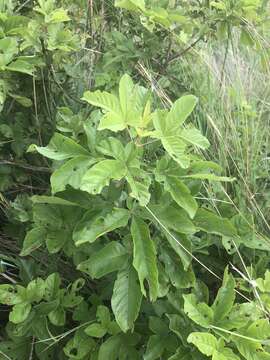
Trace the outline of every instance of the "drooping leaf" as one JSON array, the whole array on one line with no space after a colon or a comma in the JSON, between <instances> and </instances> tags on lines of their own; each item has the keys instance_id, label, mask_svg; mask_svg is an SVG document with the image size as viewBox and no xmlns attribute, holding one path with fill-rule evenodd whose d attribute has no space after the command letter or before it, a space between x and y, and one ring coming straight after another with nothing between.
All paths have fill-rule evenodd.
<instances>
[{"instance_id":1,"label":"drooping leaf","mask_svg":"<svg viewBox=\"0 0 270 360\"><path fill-rule=\"evenodd\" d=\"M42 155L48 158L55 160L65 160L77 156L90 156L87 150L70 138L64 136L58 133L55 133L48 145L45 147L41 147L33 144L28 148L27 152L32 152L37 151Z\"/></svg>"},{"instance_id":2,"label":"drooping leaf","mask_svg":"<svg viewBox=\"0 0 270 360\"><path fill-rule=\"evenodd\" d=\"M128 330L133 328L135 321L138 316L142 299L142 295L140 287L138 283L137 284L138 278L137 273L133 267L134 266L128 266L128 267L119 271L117 278L114 284L113 294L111 300L112 309L114 313L117 322L122 330L122 331L127 332Z\"/></svg>"},{"instance_id":3,"label":"drooping leaf","mask_svg":"<svg viewBox=\"0 0 270 360\"><path fill-rule=\"evenodd\" d=\"M142 293L146 296L146 292L144 284L144 280L148 281L149 288L149 292L151 301L153 301L157 298L158 288L158 272L156 260L156 252L155 247L150 235L148 227L144 221L137 217L133 217L131 227L131 232L133 240L134 247L133 260L133 264L138 273Z\"/></svg>"},{"instance_id":4,"label":"drooping leaf","mask_svg":"<svg viewBox=\"0 0 270 360\"><path fill-rule=\"evenodd\" d=\"M104 276L109 273L119 270L123 267L126 262L128 257L125 249L120 243L112 241L108 244L102 249L95 253L91 255L89 259L83 262L78 265L78 270L85 272L93 278L97 278L98 279Z\"/></svg>"},{"instance_id":5,"label":"drooping leaf","mask_svg":"<svg viewBox=\"0 0 270 360\"><path fill-rule=\"evenodd\" d=\"M73 232L73 240L75 241L76 247L86 242L92 243L99 237L118 228L125 227L127 224L130 216L130 212L128 210L120 208L115 208L110 212L104 215L101 210L101 212L96 212L92 210L88 211L84 216L81 221L78 222Z\"/></svg>"},{"instance_id":6,"label":"drooping leaf","mask_svg":"<svg viewBox=\"0 0 270 360\"><path fill-rule=\"evenodd\" d=\"M227 219L219 216L207 210L201 208L201 209L198 210L194 219L194 223L199 229L204 231L222 236L226 236L233 237L237 236L237 232L235 228L231 222Z\"/></svg>"},{"instance_id":7,"label":"drooping leaf","mask_svg":"<svg viewBox=\"0 0 270 360\"><path fill-rule=\"evenodd\" d=\"M117 180L121 180L126 174L126 169L122 161L116 160L103 160L95 165L86 172L82 179L81 185L81 189L90 193L91 194L97 194L101 193L101 192L104 187L109 185L111 179Z\"/></svg>"},{"instance_id":8,"label":"drooping leaf","mask_svg":"<svg viewBox=\"0 0 270 360\"><path fill-rule=\"evenodd\" d=\"M72 159L67 161L64 165L54 171L51 177L50 182L51 180L52 193L54 194L61 191L65 190L66 185L69 185L76 189L79 189L81 184L82 178L91 165L92 165L97 161L86 156L77 156Z\"/></svg>"},{"instance_id":9,"label":"drooping leaf","mask_svg":"<svg viewBox=\"0 0 270 360\"><path fill-rule=\"evenodd\" d=\"M194 218L195 215L198 208L197 202L191 194L191 193L188 187L180 180L179 179L168 176L167 175L165 182L165 189L170 192L170 193L172 197L180 207L182 207L189 214L190 218Z\"/></svg>"},{"instance_id":10,"label":"drooping leaf","mask_svg":"<svg viewBox=\"0 0 270 360\"><path fill-rule=\"evenodd\" d=\"M142 206L146 206L150 200L151 195L149 191L149 187L151 183L151 179L148 174L145 173L142 169L136 168L129 168L127 173L126 178L131 189L130 196L134 198L140 202L138 203Z\"/></svg>"},{"instance_id":11,"label":"drooping leaf","mask_svg":"<svg viewBox=\"0 0 270 360\"><path fill-rule=\"evenodd\" d=\"M235 281L233 277L231 277L233 276L228 274L228 270L226 269L224 273L224 277L222 286L219 290L214 302L212 306L213 312L214 310L214 320L217 322L222 321L230 312L233 306L235 298Z\"/></svg>"}]
</instances>

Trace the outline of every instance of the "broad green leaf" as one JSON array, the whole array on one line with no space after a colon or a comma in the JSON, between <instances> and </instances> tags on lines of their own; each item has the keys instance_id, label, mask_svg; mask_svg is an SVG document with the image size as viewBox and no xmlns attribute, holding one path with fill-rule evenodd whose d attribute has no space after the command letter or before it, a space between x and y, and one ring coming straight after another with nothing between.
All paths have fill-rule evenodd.
<instances>
[{"instance_id":1,"label":"broad green leaf","mask_svg":"<svg viewBox=\"0 0 270 360\"><path fill-rule=\"evenodd\" d=\"M138 316L142 299L142 295L139 284L137 283L138 279L137 273L133 267L134 266L128 266L128 267L119 271L117 278L114 284L113 294L111 300L112 309L114 313L116 320L123 332L127 332L128 330L133 328L135 320Z\"/></svg>"},{"instance_id":2,"label":"broad green leaf","mask_svg":"<svg viewBox=\"0 0 270 360\"><path fill-rule=\"evenodd\" d=\"M196 298L194 294L190 294L186 295L183 295L184 301L184 311L190 319L191 319L197 324L203 327L209 327L213 321L214 314L212 309L205 303L198 303Z\"/></svg>"},{"instance_id":3,"label":"broad green leaf","mask_svg":"<svg viewBox=\"0 0 270 360\"><path fill-rule=\"evenodd\" d=\"M116 96L106 92L102 92L98 90L94 92L86 91L83 95L82 101L83 99L92 105L99 107L107 111L111 112L115 114L121 115L120 104Z\"/></svg>"},{"instance_id":4,"label":"broad green leaf","mask_svg":"<svg viewBox=\"0 0 270 360\"><path fill-rule=\"evenodd\" d=\"M63 165L54 171L51 177L50 182L51 180L52 193L54 194L61 191L65 190L66 185L69 185L76 189L79 189L81 184L82 178L86 172L96 161L96 160L86 156L77 156L69 160Z\"/></svg>"},{"instance_id":5,"label":"broad green leaf","mask_svg":"<svg viewBox=\"0 0 270 360\"><path fill-rule=\"evenodd\" d=\"M212 360L240 360L240 358L236 355L234 353L231 349L227 348L222 348L224 349L215 350L213 354Z\"/></svg>"},{"instance_id":6,"label":"broad green leaf","mask_svg":"<svg viewBox=\"0 0 270 360\"><path fill-rule=\"evenodd\" d=\"M167 175L165 182L164 187L165 185L165 190L169 191L172 197L180 207L182 207L189 214L190 218L194 218L198 208L197 202L191 194L191 193L188 187L180 180L179 179L168 176Z\"/></svg>"},{"instance_id":7,"label":"broad green leaf","mask_svg":"<svg viewBox=\"0 0 270 360\"><path fill-rule=\"evenodd\" d=\"M113 360L117 360L122 340L120 336L118 335L108 338L105 342L104 341L100 347L98 356L98 360L109 360L107 359Z\"/></svg>"},{"instance_id":8,"label":"broad green leaf","mask_svg":"<svg viewBox=\"0 0 270 360\"><path fill-rule=\"evenodd\" d=\"M130 115L132 116L131 111L133 110L131 107L132 101L132 97L134 94L134 84L131 78L128 74L126 74L121 77L119 84L119 98L122 111L125 121L126 123L127 121L127 116Z\"/></svg>"},{"instance_id":9,"label":"broad green leaf","mask_svg":"<svg viewBox=\"0 0 270 360\"><path fill-rule=\"evenodd\" d=\"M223 218L207 210L201 208L201 209L198 210L194 219L194 223L197 228L206 232L216 234L216 235L233 237L237 236L237 232L235 228L231 222L226 218Z\"/></svg>"},{"instance_id":10,"label":"broad green leaf","mask_svg":"<svg viewBox=\"0 0 270 360\"><path fill-rule=\"evenodd\" d=\"M92 243L99 237L118 228L125 227L127 224L130 216L130 212L128 210L120 208L114 208L111 212L104 215L102 212L95 214L92 209L86 213L83 218L75 227L73 234L73 239L76 246L78 246L86 242Z\"/></svg>"},{"instance_id":11,"label":"broad green leaf","mask_svg":"<svg viewBox=\"0 0 270 360\"><path fill-rule=\"evenodd\" d=\"M192 260L192 258L190 254L192 251L192 245L190 239L185 236L181 234L177 234L177 233L171 230L169 235L168 233L164 231L165 236L172 248L180 258L184 267L184 270L187 271L189 267Z\"/></svg>"},{"instance_id":12,"label":"broad green leaf","mask_svg":"<svg viewBox=\"0 0 270 360\"><path fill-rule=\"evenodd\" d=\"M159 204L161 205L153 205L149 206L150 209L154 214L166 228L173 230L180 233L187 234L194 234L196 231L196 229L185 211L175 204L171 204L167 205ZM155 219L151 216L151 220L155 221Z\"/></svg>"},{"instance_id":13,"label":"broad green leaf","mask_svg":"<svg viewBox=\"0 0 270 360\"><path fill-rule=\"evenodd\" d=\"M131 191L129 195L137 200L141 206L145 206L149 203L151 195L149 191L150 183L151 185L151 180L150 176L141 169L137 168L129 168L126 176L126 180L127 180L130 187Z\"/></svg>"},{"instance_id":14,"label":"broad green leaf","mask_svg":"<svg viewBox=\"0 0 270 360\"><path fill-rule=\"evenodd\" d=\"M35 204L47 204L56 205L73 206L79 206L78 204L55 196L37 195L35 195L31 197L31 201Z\"/></svg>"},{"instance_id":15,"label":"broad green leaf","mask_svg":"<svg viewBox=\"0 0 270 360\"><path fill-rule=\"evenodd\" d=\"M137 217L133 217L131 227L131 232L133 240L134 249L133 256L133 264L138 273L141 289L144 296L146 296L146 292L144 284L145 279L148 283L149 287L150 300L155 301L157 297L158 289L158 272L156 258L156 253L155 246L150 236L149 229L144 221Z\"/></svg>"},{"instance_id":16,"label":"broad green leaf","mask_svg":"<svg viewBox=\"0 0 270 360\"><path fill-rule=\"evenodd\" d=\"M171 109L167 116L166 122L169 129L168 130L172 129L176 129L183 124L193 111L197 103L197 99L195 96L191 95L186 95L175 101L171 108Z\"/></svg>"},{"instance_id":17,"label":"broad green leaf","mask_svg":"<svg viewBox=\"0 0 270 360\"><path fill-rule=\"evenodd\" d=\"M157 112L154 117L153 121L156 133L152 136L161 140L163 146L170 156L183 168L188 168L190 164L190 158L185 154L187 145L181 138L179 135L180 130L175 130L175 128L167 128L166 123L166 118L163 113Z\"/></svg>"},{"instance_id":18,"label":"broad green leaf","mask_svg":"<svg viewBox=\"0 0 270 360\"><path fill-rule=\"evenodd\" d=\"M152 335L151 337L150 335L149 342L148 340L146 351L143 357L144 360L151 360L160 359L165 349L167 341L167 338L159 335Z\"/></svg>"},{"instance_id":19,"label":"broad green leaf","mask_svg":"<svg viewBox=\"0 0 270 360\"><path fill-rule=\"evenodd\" d=\"M45 293L45 284L44 280L40 278L37 278L28 283L26 290L26 300L29 302L40 302L42 299Z\"/></svg>"},{"instance_id":20,"label":"broad green leaf","mask_svg":"<svg viewBox=\"0 0 270 360\"><path fill-rule=\"evenodd\" d=\"M227 182L231 182L235 181L235 178L226 177L222 176L220 176L210 173L198 173L196 174L192 174L179 177L182 178L186 178L204 180L214 181Z\"/></svg>"},{"instance_id":21,"label":"broad green leaf","mask_svg":"<svg viewBox=\"0 0 270 360\"><path fill-rule=\"evenodd\" d=\"M58 8L53 11L47 16L45 16L45 22L47 23L51 23L51 24L64 22L69 21L71 20L69 16L68 15L66 10L62 8Z\"/></svg>"},{"instance_id":22,"label":"broad green leaf","mask_svg":"<svg viewBox=\"0 0 270 360\"><path fill-rule=\"evenodd\" d=\"M91 194L97 194L101 193L101 192L104 187L109 185L111 179L117 180L121 180L126 174L126 169L124 163L118 160L105 160L98 163L88 170L82 178L81 189L90 193Z\"/></svg>"},{"instance_id":23,"label":"broad green leaf","mask_svg":"<svg viewBox=\"0 0 270 360\"><path fill-rule=\"evenodd\" d=\"M189 336L187 340L189 343L193 343L204 355L208 356L212 356L217 349L218 345L218 342L216 338L212 334L199 332L194 332L189 335Z\"/></svg>"},{"instance_id":24,"label":"broad green leaf","mask_svg":"<svg viewBox=\"0 0 270 360\"><path fill-rule=\"evenodd\" d=\"M58 133L55 133L48 145L45 147L41 147L33 144L28 148L27 152L32 152L36 151L48 158L55 160L65 160L77 156L85 155L86 156L90 156L87 150L78 144L73 140Z\"/></svg>"},{"instance_id":25,"label":"broad green leaf","mask_svg":"<svg viewBox=\"0 0 270 360\"><path fill-rule=\"evenodd\" d=\"M125 161L126 158L125 154L125 150L123 145L120 140L114 137L110 137L106 139L101 141L99 145L97 146L97 150L104 155L115 158L117 160L121 161Z\"/></svg>"},{"instance_id":26,"label":"broad green leaf","mask_svg":"<svg viewBox=\"0 0 270 360\"><path fill-rule=\"evenodd\" d=\"M100 121L99 130L108 129L115 132L123 130L126 128L126 124L124 120L122 111L121 110L120 103L116 96L112 94L106 92L102 92L98 90L99 91L92 92L88 91L84 93L82 100L84 100L93 105L99 107L103 109L107 112Z\"/></svg>"},{"instance_id":27,"label":"broad green leaf","mask_svg":"<svg viewBox=\"0 0 270 360\"><path fill-rule=\"evenodd\" d=\"M208 148L210 144L208 140L204 137L198 129L192 128L186 128L188 129L183 129L180 134L180 137L186 142L196 146L202 149L206 149Z\"/></svg>"},{"instance_id":28,"label":"broad green leaf","mask_svg":"<svg viewBox=\"0 0 270 360\"><path fill-rule=\"evenodd\" d=\"M27 256L37 249L45 243L46 234L47 232L45 228L43 227L36 227L31 230L27 232L26 236L23 243L23 247L20 253L20 256Z\"/></svg>"},{"instance_id":29,"label":"broad green leaf","mask_svg":"<svg viewBox=\"0 0 270 360\"><path fill-rule=\"evenodd\" d=\"M98 338L102 338L107 332L107 331L106 327L105 330L102 325L98 323L95 323L90 325L85 328L85 333L89 336Z\"/></svg>"},{"instance_id":30,"label":"broad green leaf","mask_svg":"<svg viewBox=\"0 0 270 360\"><path fill-rule=\"evenodd\" d=\"M235 298L235 281L233 277L233 276L228 274L228 270L226 268L224 275L223 283L221 288L219 290L214 302L212 306L212 308L214 312L214 322L218 322L224 319L230 312L233 306Z\"/></svg>"},{"instance_id":31,"label":"broad green leaf","mask_svg":"<svg viewBox=\"0 0 270 360\"><path fill-rule=\"evenodd\" d=\"M139 9L143 11L145 10L145 1L143 0L115 0L115 5L116 7L120 7L131 11L138 11Z\"/></svg>"},{"instance_id":32,"label":"broad green leaf","mask_svg":"<svg viewBox=\"0 0 270 360\"><path fill-rule=\"evenodd\" d=\"M26 320L28 316L30 313L32 307L30 303L26 302L22 302L13 306L12 310L9 315L9 320L13 323L18 324Z\"/></svg>"},{"instance_id":33,"label":"broad green leaf","mask_svg":"<svg viewBox=\"0 0 270 360\"><path fill-rule=\"evenodd\" d=\"M24 60L21 60L19 57L17 60L13 61L10 65L6 66L6 69L10 71L18 72L30 75L33 75L35 68L32 64Z\"/></svg>"},{"instance_id":34,"label":"broad green leaf","mask_svg":"<svg viewBox=\"0 0 270 360\"><path fill-rule=\"evenodd\" d=\"M79 264L77 269L88 274L93 278L97 278L98 279L112 272L119 270L123 267L126 262L128 257L127 252L123 246L120 243L112 241L103 248L97 252L91 255L89 259Z\"/></svg>"}]
</instances>

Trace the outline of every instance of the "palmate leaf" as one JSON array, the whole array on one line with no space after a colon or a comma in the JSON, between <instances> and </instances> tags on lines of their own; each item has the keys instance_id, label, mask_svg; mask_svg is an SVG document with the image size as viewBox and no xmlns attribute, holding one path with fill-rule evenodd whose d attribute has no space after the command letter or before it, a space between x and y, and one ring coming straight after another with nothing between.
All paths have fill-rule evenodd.
<instances>
[{"instance_id":1,"label":"palmate leaf","mask_svg":"<svg viewBox=\"0 0 270 360\"><path fill-rule=\"evenodd\" d=\"M206 149L208 148L210 144L206 137L204 137L198 129L194 128L186 128L188 129L183 129L180 134L180 137L187 143L189 143L202 149Z\"/></svg>"},{"instance_id":2,"label":"palmate leaf","mask_svg":"<svg viewBox=\"0 0 270 360\"><path fill-rule=\"evenodd\" d=\"M55 160L64 160L78 156L90 156L89 152L84 148L78 144L73 140L58 133L55 133L47 147L41 147L34 144L30 145L27 151L32 152L37 151L42 155L48 158Z\"/></svg>"},{"instance_id":3,"label":"palmate leaf","mask_svg":"<svg viewBox=\"0 0 270 360\"><path fill-rule=\"evenodd\" d=\"M141 290L144 296L146 296L146 292L144 284L145 279L148 283L149 287L150 300L155 301L157 297L158 291L158 272L156 258L156 252L154 244L150 236L149 229L145 222L141 219L137 217L133 217L131 227L131 232L133 240L134 249L133 256L133 265L138 273L140 284Z\"/></svg>"},{"instance_id":4,"label":"palmate leaf","mask_svg":"<svg viewBox=\"0 0 270 360\"><path fill-rule=\"evenodd\" d=\"M117 180L121 180L125 176L127 171L124 163L118 160L103 160L95 165L86 172L82 179L82 182L80 188L85 191L89 192L91 194L97 194L101 193L101 192L104 187L109 185L111 179Z\"/></svg>"},{"instance_id":5,"label":"palmate leaf","mask_svg":"<svg viewBox=\"0 0 270 360\"><path fill-rule=\"evenodd\" d=\"M198 101L198 100L195 96L191 95L186 95L175 101L171 108L170 112L168 113L166 121L168 130L173 129L178 129L185 121L190 115L193 111Z\"/></svg>"},{"instance_id":6,"label":"palmate leaf","mask_svg":"<svg viewBox=\"0 0 270 360\"><path fill-rule=\"evenodd\" d=\"M81 184L82 178L86 172L96 161L88 156L77 156L67 161L64 165L54 171L50 179L51 183L52 191L53 194L65 190L66 185L69 185L76 189L79 189Z\"/></svg>"},{"instance_id":7,"label":"palmate leaf","mask_svg":"<svg viewBox=\"0 0 270 360\"><path fill-rule=\"evenodd\" d=\"M76 246L78 246L86 242L92 243L99 237L118 228L127 226L128 221L131 213L127 210L122 208L114 208L108 213L104 213L103 211L89 210L84 216L76 225L73 232L73 239Z\"/></svg>"},{"instance_id":8,"label":"palmate leaf","mask_svg":"<svg viewBox=\"0 0 270 360\"><path fill-rule=\"evenodd\" d=\"M163 146L168 153L181 167L185 168L189 167L190 161L189 157L185 153L187 147L184 141L180 138L179 134L179 127L174 124L170 127L166 125L167 118L165 113L159 111L154 114L153 122L156 131L154 133L153 137L161 140Z\"/></svg>"},{"instance_id":9,"label":"palmate leaf","mask_svg":"<svg viewBox=\"0 0 270 360\"><path fill-rule=\"evenodd\" d=\"M133 328L134 322L138 316L140 308L142 297L140 286L137 282L138 280L138 276L136 271L132 266L128 266L128 267L119 271L117 278L114 284L113 294L111 300L112 309L114 313L117 322L121 329L125 332Z\"/></svg>"},{"instance_id":10,"label":"palmate leaf","mask_svg":"<svg viewBox=\"0 0 270 360\"><path fill-rule=\"evenodd\" d=\"M99 251L91 255L89 259L79 264L77 269L88 274L93 278L98 279L112 272L119 270L123 267L127 260L127 251L120 243L112 241Z\"/></svg>"}]
</instances>

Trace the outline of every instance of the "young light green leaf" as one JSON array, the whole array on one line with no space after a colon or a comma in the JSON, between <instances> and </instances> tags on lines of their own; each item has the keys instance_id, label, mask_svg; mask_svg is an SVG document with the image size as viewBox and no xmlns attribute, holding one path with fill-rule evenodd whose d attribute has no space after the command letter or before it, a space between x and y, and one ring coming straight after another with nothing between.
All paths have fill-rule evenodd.
<instances>
[{"instance_id":1,"label":"young light green leaf","mask_svg":"<svg viewBox=\"0 0 270 360\"><path fill-rule=\"evenodd\" d=\"M173 127L167 127L166 121L167 119L163 112L156 112L153 121L156 131L153 136L153 137L161 140L163 146L170 156L183 168L189 167L190 161L189 157L185 153L187 147L185 142L180 138L179 134L180 130Z\"/></svg>"},{"instance_id":2,"label":"young light green leaf","mask_svg":"<svg viewBox=\"0 0 270 360\"><path fill-rule=\"evenodd\" d=\"M106 156L112 157L120 161L124 161L126 160L125 151L124 147L121 141L114 137L110 137L106 139L101 141L99 145L97 146L97 150L102 154Z\"/></svg>"},{"instance_id":3,"label":"young light green leaf","mask_svg":"<svg viewBox=\"0 0 270 360\"><path fill-rule=\"evenodd\" d=\"M86 172L97 160L91 158L87 156L77 156L69 160L63 165L54 171L50 179L51 183L52 191L53 194L65 190L66 185L69 185L76 189L79 189L81 184L82 178Z\"/></svg>"},{"instance_id":4,"label":"young light green leaf","mask_svg":"<svg viewBox=\"0 0 270 360\"><path fill-rule=\"evenodd\" d=\"M134 247L133 260L133 264L138 273L142 293L146 296L146 291L144 285L144 280L147 280L149 286L150 300L155 301L157 297L158 289L158 272L156 260L156 252L154 244L150 236L149 229L144 221L137 217L133 217L131 227L131 232L133 240Z\"/></svg>"},{"instance_id":5,"label":"young light green leaf","mask_svg":"<svg viewBox=\"0 0 270 360\"><path fill-rule=\"evenodd\" d=\"M55 160L65 160L77 156L85 155L86 156L90 156L87 150L78 144L73 140L58 133L55 133L48 145L45 147L41 147L34 144L30 145L27 151L32 152L37 151L42 155L48 158Z\"/></svg>"},{"instance_id":6,"label":"young light green leaf","mask_svg":"<svg viewBox=\"0 0 270 360\"><path fill-rule=\"evenodd\" d=\"M186 128L188 129L183 129L180 134L180 137L186 142L193 145L198 147L202 149L207 149L210 145L210 144L206 137L204 137L198 129L194 128Z\"/></svg>"},{"instance_id":7,"label":"young light green leaf","mask_svg":"<svg viewBox=\"0 0 270 360\"><path fill-rule=\"evenodd\" d=\"M103 160L95 165L86 172L82 179L81 190L87 191L91 194L97 194L101 193L101 192L104 187L109 185L111 179L117 180L121 180L126 174L126 168L123 162L116 160Z\"/></svg>"},{"instance_id":8,"label":"young light green leaf","mask_svg":"<svg viewBox=\"0 0 270 360\"><path fill-rule=\"evenodd\" d=\"M12 323L17 324L21 323L26 320L29 314L30 314L31 308L32 308L31 303L27 302L23 302L13 306L12 310L9 315L9 319Z\"/></svg>"},{"instance_id":9,"label":"young light green leaf","mask_svg":"<svg viewBox=\"0 0 270 360\"><path fill-rule=\"evenodd\" d=\"M203 327L204 327L208 328L211 324L213 321L214 314L212 309L205 303L198 303L196 298L194 294L190 294L186 295L183 295L184 301L184 311L188 316L191 319L197 324Z\"/></svg>"},{"instance_id":10,"label":"young light green leaf","mask_svg":"<svg viewBox=\"0 0 270 360\"><path fill-rule=\"evenodd\" d=\"M84 330L87 335L91 337L101 338L107 333L107 329L103 328L103 326L102 325L98 323L94 323L85 328L85 330Z\"/></svg>"},{"instance_id":11,"label":"young light green leaf","mask_svg":"<svg viewBox=\"0 0 270 360\"><path fill-rule=\"evenodd\" d=\"M125 249L120 243L112 241L108 244L102 249L95 253L91 255L89 259L79 264L77 269L88 274L93 278L97 278L98 279L112 272L119 270L123 267L126 262L128 257Z\"/></svg>"},{"instance_id":12,"label":"young light green leaf","mask_svg":"<svg viewBox=\"0 0 270 360\"><path fill-rule=\"evenodd\" d=\"M126 124L124 120L123 114L121 110L120 103L116 96L112 94L106 92L102 92L98 90L99 91L91 92L89 91L85 92L82 99L95 106L100 107L108 112L103 116L100 122L99 129L100 130L108 129L115 132L123 130L126 128Z\"/></svg>"},{"instance_id":13,"label":"young light green leaf","mask_svg":"<svg viewBox=\"0 0 270 360\"><path fill-rule=\"evenodd\" d=\"M176 178L167 176L165 182L165 190L169 191L172 197L180 207L182 207L189 214L190 218L194 218L195 215L198 208L197 202L191 194L191 193L188 187L180 180Z\"/></svg>"},{"instance_id":14,"label":"young light green leaf","mask_svg":"<svg viewBox=\"0 0 270 360\"><path fill-rule=\"evenodd\" d=\"M190 115L193 111L198 101L196 97L192 95L186 95L175 101L169 113L168 113L166 121L168 128L179 129L179 128L185 121Z\"/></svg>"},{"instance_id":15,"label":"young light green leaf","mask_svg":"<svg viewBox=\"0 0 270 360\"><path fill-rule=\"evenodd\" d=\"M99 237L118 228L125 227L127 224L130 216L130 212L128 210L120 208L114 208L111 212L105 215L101 212L96 214L93 210L88 211L84 216L80 222L75 226L73 233L73 239L76 246L78 246L86 242L92 243Z\"/></svg>"},{"instance_id":16,"label":"young light green leaf","mask_svg":"<svg viewBox=\"0 0 270 360\"><path fill-rule=\"evenodd\" d=\"M116 7L120 7L131 11L138 11L139 9L143 11L145 10L145 0L115 0L115 5Z\"/></svg>"},{"instance_id":17,"label":"young light green leaf","mask_svg":"<svg viewBox=\"0 0 270 360\"><path fill-rule=\"evenodd\" d=\"M141 289L137 282L138 278L137 273L133 267L134 266L128 266L128 267L119 271L117 278L114 284L113 294L111 300L112 309L114 313L117 322L123 332L127 332L128 330L133 328L135 320L137 319L139 313L142 297Z\"/></svg>"},{"instance_id":18,"label":"young light green leaf","mask_svg":"<svg viewBox=\"0 0 270 360\"><path fill-rule=\"evenodd\" d=\"M193 343L200 351L202 353L207 356L212 356L214 353L218 346L218 342L216 338L212 334L200 332L194 332L189 335L189 336L187 340L189 343Z\"/></svg>"}]
</instances>

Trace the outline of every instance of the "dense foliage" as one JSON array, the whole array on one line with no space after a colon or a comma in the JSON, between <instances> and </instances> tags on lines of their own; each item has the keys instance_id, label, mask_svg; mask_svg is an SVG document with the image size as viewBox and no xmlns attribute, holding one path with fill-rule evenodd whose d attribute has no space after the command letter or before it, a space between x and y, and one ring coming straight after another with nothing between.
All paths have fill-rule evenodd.
<instances>
[{"instance_id":1,"label":"dense foliage","mask_svg":"<svg viewBox=\"0 0 270 360\"><path fill-rule=\"evenodd\" d=\"M270 359L270 290L269 185L268 145L269 89L262 90L261 79L269 79L268 59L269 5L266 0L212 1L167 0L63 1L48 0L24 1L0 0L0 202L1 206L0 269L0 314L2 326L0 333L0 359L153 360L157 359L180 360L265 360ZM233 81L235 73L233 59L255 59L258 87L256 97L239 90ZM219 71L216 77L209 72L211 50ZM206 50L209 58L201 59Z\"/></svg>"}]
</instances>

